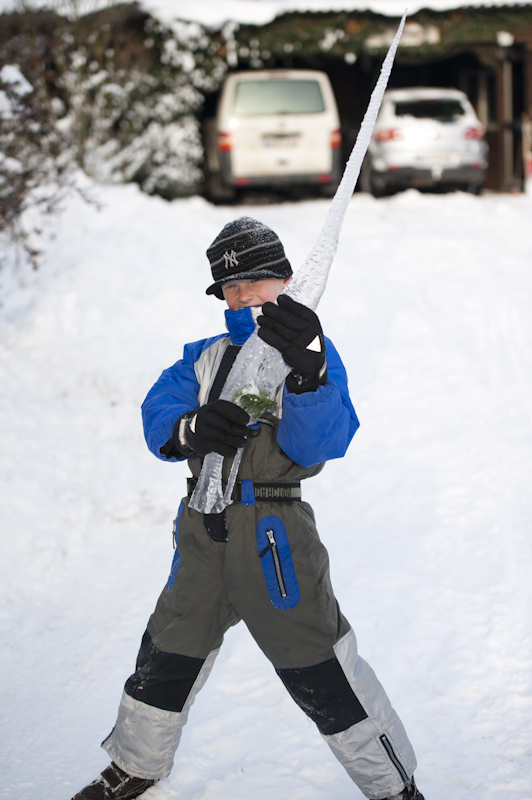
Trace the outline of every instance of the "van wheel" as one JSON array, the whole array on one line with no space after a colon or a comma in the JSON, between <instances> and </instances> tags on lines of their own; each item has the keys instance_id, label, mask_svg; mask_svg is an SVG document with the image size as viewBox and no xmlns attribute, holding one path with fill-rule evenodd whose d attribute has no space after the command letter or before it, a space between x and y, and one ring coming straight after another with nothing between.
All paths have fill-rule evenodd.
<instances>
[{"instance_id":1,"label":"van wheel","mask_svg":"<svg viewBox=\"0 0 532 800\"><path fill-rule=\"evenodd\" d=\"M333 198L337 190L338 186L338 182L333 182L328 184L323 184L319 189L319 196L326 198Z\"/></svg>"},{"instance_id":2,"label":"van wheel","mask_svg":"<svg viewBox=\"0 0 532 800\"><path fill-rule=\"evenodd\" d=\"M388 185L386 180L382 174L378 173L373 170L371 157L367 155L362 164L359 181L361 191L371 194L377 198L385 196L388 191Z\"/></svg>"},{"instance_id":3,"label":"van wheel","mask_svg":"<svg viewBox=\"0 0 532 800\"><path fill-rule=\"evenodd\" d=\"M387 183L385 179L379 175L375 175L374 173L371 173L370 178L371 194L376 198L380 198L386 196L389 192L389 188Z\"/></svg>"},{"instance_id":4,"label":"van wheel","mask_svg":"<svg viewBox=\"0 0 532 800\"><path fill-rule=\"evenodd\" d=\"M482 193L484 188L484 183L472 182L466 186L466 191L475 195L479 197Z\"/></svg>"},{"instance_id":5,"label":"van wheel","mask_svg":"<svg viewBox=\"0 0 532 800\"><path fill-rule=\"evenodd\" d=\"M223 183L219 172L215 173L210 173L206 178L206 193L208 198L213 202L229 202L236 199L236 189Z\"/></svg>"}]
</instances>

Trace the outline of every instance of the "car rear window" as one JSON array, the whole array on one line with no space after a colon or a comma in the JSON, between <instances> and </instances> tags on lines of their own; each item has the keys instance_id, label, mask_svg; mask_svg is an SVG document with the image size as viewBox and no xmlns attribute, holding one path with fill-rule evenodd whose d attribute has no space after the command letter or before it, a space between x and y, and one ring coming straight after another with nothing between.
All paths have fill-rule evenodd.
<instances>
[{"instance_id":1,"label":"car rear window","mask_svg":"<svg viewBox=\"0 0 532 800\"><path fill-rule=\"evenodd\" d=\"M421 119L435 119L441 121L452 121L456 118L465 114L465 110L463 105L459 99L419 99L417 100L411 100L399 101L395 103L395 113L397 117L406 116L410 116Z\"/></svg>"},{"instance_id":2,"label":"car rear window","mask_svg":"<svg viewBox=\"0 0 532 800\"><path fill-rule=\"evenodd\" d=\"M321 90L319 83L314 80L274 80L248 81L240 81L236 85L234 112L239 115L296 114L317 113L325 111L325 107Z\"/></svg>"}]
</instances>

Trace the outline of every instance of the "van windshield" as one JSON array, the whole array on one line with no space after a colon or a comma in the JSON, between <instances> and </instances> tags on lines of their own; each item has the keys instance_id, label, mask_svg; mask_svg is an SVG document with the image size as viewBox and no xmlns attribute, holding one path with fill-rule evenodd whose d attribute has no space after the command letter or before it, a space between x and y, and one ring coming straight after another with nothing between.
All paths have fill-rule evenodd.
<instances>
[{"instance_id":1,"label":"van windshield","mask_svg":"<svg viewBox=\"0 0 532 800\"><path fill-rule=\"evenodd\" d=\"M396 116L410 116L421 119L435 119L443 122L448 121L452 121L455 117L465 115L465 110L459 99L448 99L424 99L401 101L395 103L395 112Z\"/></svg>"},{"instance_id":2,"label":"van windshield","mask_svg":"<svg viewBox=\"0 0 532 800\"><path fill-rule=\"evenodd\" d=\"M241 81L236 84L234 114L241 115L302 114L323 112L325 107L321 90L319 83L314 80L267 80L251 81Z\"/></svg>"}]
</instances>

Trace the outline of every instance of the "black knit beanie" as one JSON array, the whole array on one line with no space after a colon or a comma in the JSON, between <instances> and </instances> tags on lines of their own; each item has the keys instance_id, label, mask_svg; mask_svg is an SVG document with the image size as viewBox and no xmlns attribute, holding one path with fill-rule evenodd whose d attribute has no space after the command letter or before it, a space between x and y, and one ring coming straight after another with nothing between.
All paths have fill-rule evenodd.
<instances>
[{"instance_id":1,"label":"black knit beanie","mask_svg":"<svg viewBox=\"0 0 532 800\"><path fill-rule=\"evenodd\" d=\"M286 257L283 246L275 232L267 226L249 217L242 217L232 222L228 223L206 251L211 265L212 275L215 282L206 290L206 294L212 294L223 300L222 284L234 278L239 279L287 278L292 275L292 268Z\"/></svg>"}]
</instances>

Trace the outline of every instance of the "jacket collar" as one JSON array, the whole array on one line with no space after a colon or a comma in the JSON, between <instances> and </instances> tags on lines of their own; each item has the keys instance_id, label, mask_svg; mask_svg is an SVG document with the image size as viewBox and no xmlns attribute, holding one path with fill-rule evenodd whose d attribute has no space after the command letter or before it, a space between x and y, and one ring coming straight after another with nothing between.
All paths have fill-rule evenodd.
<instances>
[{"instance_id":1,"label":"jacket collar","mask_svg":"<svg viewBox=\"0 0 532 800\"><path fill-rule=\"evenodd\" d=\"M231 310L227 309L225 312L226 326L229 332L232 344L239 345L243 345L255 329L257 316L261 313L262 306L255 307L247 307L237 310Z\"/></svg>"}]
</instances>

